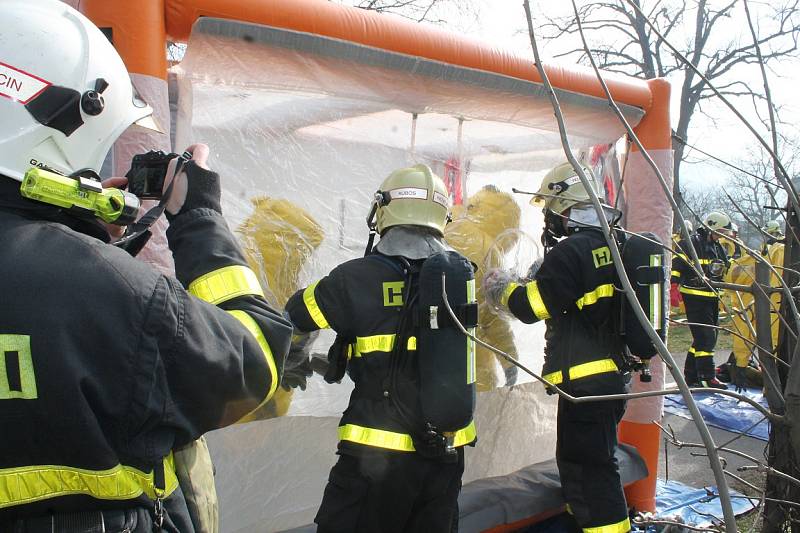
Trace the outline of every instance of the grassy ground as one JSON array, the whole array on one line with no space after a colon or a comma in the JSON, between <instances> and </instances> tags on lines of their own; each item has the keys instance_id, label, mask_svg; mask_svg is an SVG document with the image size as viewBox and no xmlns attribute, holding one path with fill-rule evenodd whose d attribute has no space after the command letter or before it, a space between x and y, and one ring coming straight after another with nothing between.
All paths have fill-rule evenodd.
<instances>
[{"instance_id":1,"label":"grassy ground","mask_svg":"<svg viewBox=\"0 0 800 533\"><path fill-rule=\"evenodd\" d=\"M762 518L761 514L757 509L737 519L737 525L740 532L745 533L761 531ZM763 489L766 483L766 474L753 471L748 471L744 472L737 472L737 475L753 485ZM757 503L760 499L761 495L749 486L736 480L730 480L731 488L747 496L754 498L753 503Z\"/></svg>"},{"instance_id":2,"label":"grassy ground","mask_svg":"<svg viewBox=\"0 0 800 533\"><path fill-rule=\"evenodd\" d=\"M691 346L692 338L689 327L679 324L671 323L669 329L669 333L667 346L671 353L676 353L685 352ZM718 336L715 351L729 353L732 349L732 343L733 337L730 333L720 330ZM732 328L731 319L726 316L720 316L720 327ZM670 316L675 320L685 320L685 315L678 314Z\"/></svg>"}]
</instances>

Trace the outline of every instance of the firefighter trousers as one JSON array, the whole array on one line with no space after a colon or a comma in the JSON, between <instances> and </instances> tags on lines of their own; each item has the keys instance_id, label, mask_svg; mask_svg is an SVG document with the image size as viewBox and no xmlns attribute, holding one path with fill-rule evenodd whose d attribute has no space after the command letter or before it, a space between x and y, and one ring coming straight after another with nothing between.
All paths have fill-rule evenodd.
<instances>
[{"instance_id":1,"label":"firefighter trousers","mask_svg":"<svg viewBox=\"0 0 800 533\"><path fill-rule=\"evenodd\" d=\"M688 351L684 368L684 376L687 382L694 383L715 378L714 350L717 338L717 327L719 320L719 298L684 294L684 299L687 321L696 325L690 325L690 329L693 339L692 345Z\"/></svg>"},{"instance_id":2,"label":"firefighter trousers","mask_svg":"<svg viewBox=\"0 0 800 533\"><path fill-rule=\"evenodd\" d=\"M427 459L416 453L399 452L371 453L359 456L341 454L331 471L315 521L318 525L317 533L455 533L458 528L458 498L464 466L464 448L458 448L456 457L450 462Z\"/></svg>"},{"instance_id":3,"label":"firefighter trousers","mask_svg":"<svg viewBox=\"0 0 800 533\"><path fill-rule=\"evenodd\" d=\"M582 529L600 532L623 533L630 530L627 505L619 473L619 465L614 454L617 447L617 426L624 413L625 405L624 401L606 401L577 404L559 398L557 425L557 439L556 456L561 482L563 495L568 505L568 509Z\"/></svg>"}]
</instances>

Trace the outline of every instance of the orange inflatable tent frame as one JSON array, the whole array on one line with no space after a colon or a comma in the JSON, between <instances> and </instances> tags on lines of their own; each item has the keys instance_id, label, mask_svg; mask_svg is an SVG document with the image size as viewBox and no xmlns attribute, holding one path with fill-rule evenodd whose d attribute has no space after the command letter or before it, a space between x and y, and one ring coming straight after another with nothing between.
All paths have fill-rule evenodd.
<instances>
[{"instance_id":1,"label":"orange inflatable tent frame","mask_svg":"<svg viewBox=\"0 0 800 533\"><path fill-rule=\"evenodd\" d=\"M165 79L167 75L165 44L168 40L182 42L187 41L194 23L199 17L213 17L247 22L339 39L389 51L540 83L541 79L533 63L478 42L434 27L418 24L396 17L382 16L374 12L341 6L325 0L147 0L133 4L126 0L72 0L100 28L110 28L114 43L130 72ZM671 130L669 116L670 86L664 79L644 80L608 75L607 82L614 98L619 102L641 108L646 114L635 129L646 150L671 150ZM657 425L623 421L620 427L620 440L635 446L647 463L650 476L626 488L629 504L640 510L655 511L655 490L660 434ZM606 98L592 70L549 65L545 68L553 85L558 88L595 97Z\"/></svg>"}]
</instances>

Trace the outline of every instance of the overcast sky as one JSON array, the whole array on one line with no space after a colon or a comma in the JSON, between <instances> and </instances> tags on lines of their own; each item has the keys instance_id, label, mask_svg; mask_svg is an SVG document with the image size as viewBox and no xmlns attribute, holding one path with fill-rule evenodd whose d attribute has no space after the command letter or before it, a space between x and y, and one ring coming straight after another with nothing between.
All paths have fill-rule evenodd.
<instances>
[{"instance_id":1,"label":"overcast sky","mask_svg":"<svg viewBox=\"0 0 800 533\"><path fill-rule=\"evenodd\" d=\"M521 0L472 0L476 5L478 16L474 18L461 17L462 22L455 23L452 29L469 31L472 35L500 47L531 57L532 53ZM689 142L712 154L738 164L757 143L730 111L721 104L708 105L708 113L716 117L716 123L699 115L694 118L690 129ZM781 117L791 125L778 126L780 131L797 137L797 131L793 124L797 124L798 108L796 104L799 77L796 73L798 64L796 60L773 65L770 81L774 101L781 108ZM685 163L682 168L685 183L689 186L719 185L724 182L729 172L726 168L716 163L707 163L705 156L698 154L689 161L701 161L690 164ZM532 0L535 20L545 10L550 15L572 14L571 2L563 0ZM734 11L733 16L719 37L727 38L731 31L740 33L741 42L751 42L741 1ZM541 51L547 59L559 51L581 44L577 34L549 45ZM758 68L746 68L737 74L744 79L748 79L754 89L761 91L763 86ZM737 105L740 110L747 113L748 119L757 120L749 100L739 99ZM680 86L681 78L676 77L670 80L673 84L673 95L677 97L677 90ZM751 10L762 9L764 2L750 1ZM677 102L673 107L673 124L677 123ZM602 37L598 32L588 38L597 42ZM759 131L765 136L770 134L762 126ZM675 35L676 40L685 36Z\"/></svg>"}]
</instances>

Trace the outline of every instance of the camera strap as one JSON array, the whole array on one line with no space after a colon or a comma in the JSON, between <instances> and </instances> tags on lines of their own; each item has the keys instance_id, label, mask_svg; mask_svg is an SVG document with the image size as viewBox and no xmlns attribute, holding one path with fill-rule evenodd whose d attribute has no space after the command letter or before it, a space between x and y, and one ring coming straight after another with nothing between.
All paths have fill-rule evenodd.
<instances>
[{"instance_id":1,"label":"camera strap","mask_svg":"<svg viewBox=\"0 0 800 533\"><path fill-rule=\"evenodd\" d=\"M128 226L123 237L112 244L124 250L134 257L142 250L152 236L150 228L164 213L166 209L166 204L171 196L176 177L182 172L185 165L190 159L184 155L178 156L173 178L167 188L164 192L157 205L148 210L145 214L132 224Z\"/></svg>"}]
</instances>

